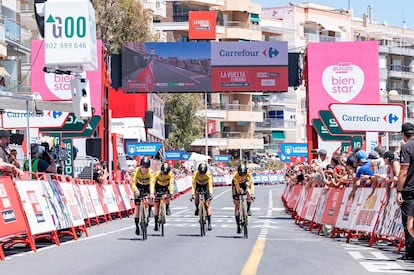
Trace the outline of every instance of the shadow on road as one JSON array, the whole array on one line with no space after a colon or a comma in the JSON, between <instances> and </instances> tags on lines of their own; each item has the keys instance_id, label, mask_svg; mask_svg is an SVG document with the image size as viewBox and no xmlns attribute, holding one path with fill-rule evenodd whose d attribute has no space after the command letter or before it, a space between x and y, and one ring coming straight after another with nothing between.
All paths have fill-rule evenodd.
<instances>
[{"instance_id":1,"label":"shadow on road","mask_svg":"<svg viewBox=\"0 0 414 275\"><path fill-rule=\"evenodd\" d=\"M201 237L200 234L177 234L177 236L182 237Z\"/></svg>"},{"instance_id":2,"label":"shadow on road","mask_svg":"<svg viewBox=\"0 0 414 275\"><path fill-rule=\"evenodd\" d=\"M245 238L241 235L239 236L215 236L218 238L233 239L241 239Z\"/></svg>"}]
</instances>

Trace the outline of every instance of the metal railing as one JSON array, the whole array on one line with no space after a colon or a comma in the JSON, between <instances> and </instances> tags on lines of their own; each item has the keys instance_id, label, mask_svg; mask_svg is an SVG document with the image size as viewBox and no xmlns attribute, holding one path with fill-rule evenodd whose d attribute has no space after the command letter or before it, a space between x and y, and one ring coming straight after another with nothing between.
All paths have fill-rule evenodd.
<instances>
[{"instance_id":1,"label":"metal railing","mask_svg":"<svg viewBox=\"0 0 414 275\"><path fill-rule=\"evenodd\" d=\"M267 129L274 128L287 128L289 129L296 128L296 121L290 120L291 121L288 120L276 118L265 118L263 122L256 122L256 127L259 128L269 128Z\"/></svg>"}]
</instances>

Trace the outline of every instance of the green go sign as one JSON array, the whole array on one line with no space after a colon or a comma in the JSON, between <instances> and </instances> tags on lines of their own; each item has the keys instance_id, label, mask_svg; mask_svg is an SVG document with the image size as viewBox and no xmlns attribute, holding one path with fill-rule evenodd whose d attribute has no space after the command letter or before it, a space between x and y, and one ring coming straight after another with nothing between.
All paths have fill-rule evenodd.
<instances>
[{"instance_id":1,"label":"green go sign","mask_svg":"<svg viewBox=\"0 0 414 275\"><path fill-rule=\"evenodd\" d=\"M63 18L58 16L54 17L50 14L46 22L52 24L52 34L54 38L73 38L75 37L80 38L84 38L86 35L87 27L86 18L82 16L75 18L70 16L63 19Z\"/></svg>"}]
</instances>

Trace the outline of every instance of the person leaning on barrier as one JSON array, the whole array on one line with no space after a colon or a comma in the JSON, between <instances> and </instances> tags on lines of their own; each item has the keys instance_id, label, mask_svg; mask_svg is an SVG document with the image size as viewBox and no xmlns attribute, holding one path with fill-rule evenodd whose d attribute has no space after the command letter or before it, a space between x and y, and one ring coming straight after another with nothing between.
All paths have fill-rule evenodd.
<instances>
[{"instance_id":1,"label":"person leaning on barrier","mask_svg":"<svg viewBox=\"0 0 414 275\"><path fill-rule=\"evenodd\" d=\"M109 178L108 171L107 171L105 163L103 162L94 161L93 164L93 180L97 183L102 184L107 183L107 182Z\"/></svg>"},{"instance_id":2,"label":"person leaning on barrier","mask_svg":"<svg viewBox=\"0 0 414 275\"><path fill-rule=\"evenodd\" d=\"M410 260L414 259L414 236L412 236L414 218L414 125L408 122L402 125L403 140L406 142L401 146L400 155L400 172L398 176L397 189L397 203L401 208L402 219L405 235L405 255L401 258L404 260Z\"/></svg>"},{"instance_id":3,"label":"person leaning on barrier","mask_svg":"<svg viewBox=\"0 0 414 275\"><path fill-rule=\"evenodd\" d=\"M360 150L356 152L355 157L355 162L358 167L355 174L356 180L353 185L353 188L349 196L350 199L353 199L355 196L356 190L362 185L366 187L370 187L371 185L371 180L374 175L373 171L371 170L370 165L368 158L368 154L364 150Z\"/></svg>"},{"instance_id":4,"label":"person leaning on barrier","mask_svg":"<svg viewBox=\"0 0 414 275\"><path fill-rule=\"evenodd\" d=\"M42 147L37 144L32 143L31 146L31 171L34 172L41 172L56 173L57 169L56 163L53 157L49 155L50 159L50 164L39 157L43 154L49 154L46 152L42 151ZM27 159L24 163L23 167L24 171L29 171L29 162Z\"/></svg>"},{"instance_id":5,"label":"person leaning on barrier","mask_svg":"<svg viewBox=\"0 0 414 275\"><path fill-rule=\"evenodd\" d=\"M10 133L7 131L2 129L1 131L0 129L0 176L11 175L12 173L13 172L19 174L17 175L21 175L24 173L18 168L10 163L9 155L7 151L7 148L10 142Z\"/></svg>"}]
</instances>

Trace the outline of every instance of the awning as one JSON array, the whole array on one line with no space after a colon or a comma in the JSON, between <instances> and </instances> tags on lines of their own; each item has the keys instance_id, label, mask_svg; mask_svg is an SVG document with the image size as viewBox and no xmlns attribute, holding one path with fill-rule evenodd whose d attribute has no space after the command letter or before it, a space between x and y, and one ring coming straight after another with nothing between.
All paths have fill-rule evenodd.
<instances>
[{"instance_id":1,"label":"awning","mask_svg":"<svg viewBox=\"0 0 414 275\"><path fill-rule=\"evenodd\" d=\"M330 31L339 32L343 32L343 30L342 30L337 26L329 24L323 23L321 23L320 26L324 29Z\"/></svg>"},{"instance_id":2,"label":"awning","mask_svg":"<svg viewBox=\"0 0 414 275\"><path fill-rule=\"evenodd\" d=\"M29 112L47 110L52 111L73 112L73 103L70 101L44 101L40 98L37 98L35 94L20 93L0 92L0 109L5 110L7 109L22 110L26 111L28 106Z\"/></svg>"},{"instance_id":3,"label":"awning","mask_svg":"<svg viewBox=\"0 0 414 275\"><path fill-rule=\"evenodd\" d=\"M272 139L275 140L285 140L285 135L284 131L272 131Z\"/></svg>"},{"instance_id":4,"label":"awning","mask_svg":"<svg viewBox=\"0 0 414 275\"><path fill-rule=\"evenodd\" d=\"M251 22L259 22L261 21L259 15L259 14L252 13L251 12L250 17Z\"/></svg>"}]
</instances>

